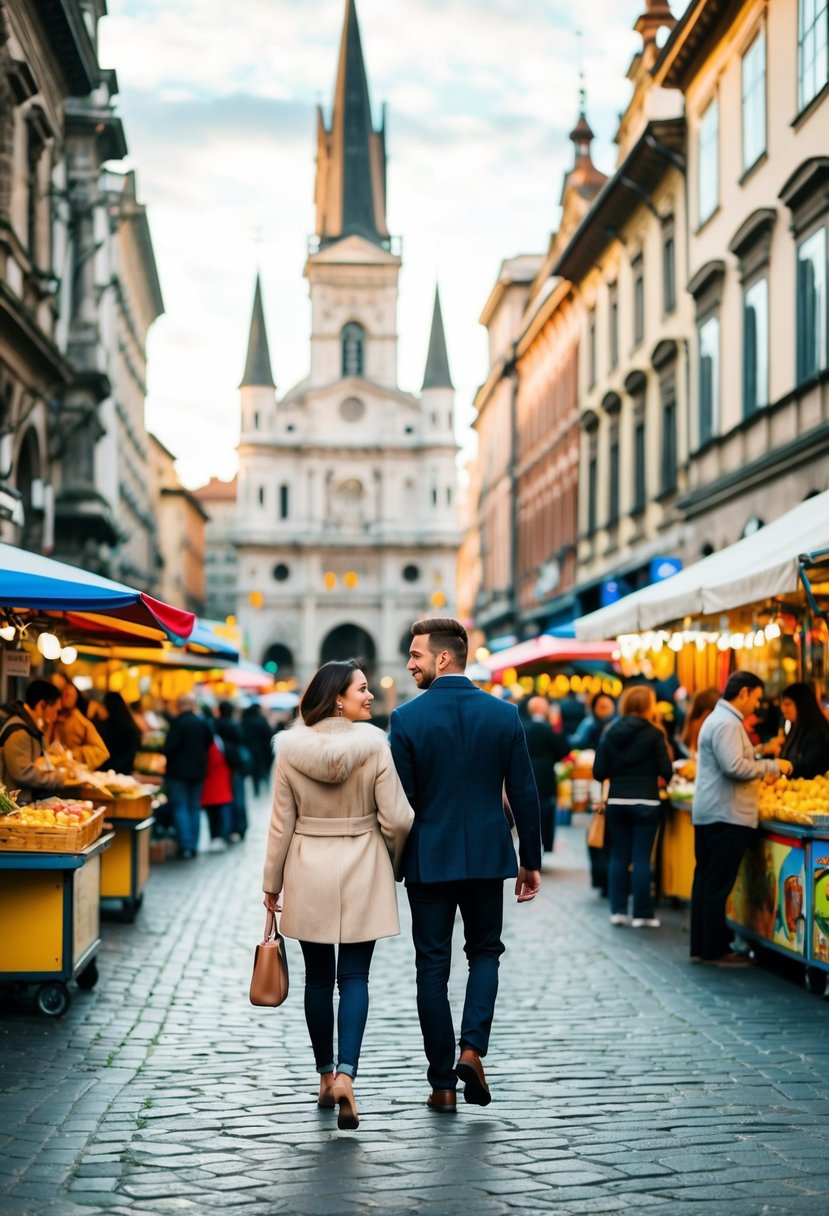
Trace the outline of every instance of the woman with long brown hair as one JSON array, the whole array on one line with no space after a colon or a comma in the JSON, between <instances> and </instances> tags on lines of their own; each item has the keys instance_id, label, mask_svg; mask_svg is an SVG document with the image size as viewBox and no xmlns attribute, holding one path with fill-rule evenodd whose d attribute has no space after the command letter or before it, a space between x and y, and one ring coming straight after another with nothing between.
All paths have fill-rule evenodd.
<instances>
[{"instance_id":1,"label":"woman with long brown hair","mask_svg":"<svg viewBox=\"0 0 829 1216\"><path fill-rule=\"evenodd\" d=\"M661 816L658 781L661 777L667 782L672 775L672 764L664 731L658 723L654 690L644 685L628 687L621 698L619 719L606 729L599 742L592 773L597 780L610 782L606 811L610 850L608 881L612 925L632 924L634 928L658 928L660 923L654 914L651 874L651 855ZM628 913L629 886L632 890L633 910L632 923Z\"/></svg>"},{"instance_id":2,"label":"woman with long brown hair","mask_svg":"<svg viewBox=\"0 0 829 1216\"><path fill-rule=\"evenodd\" d=\"M306 967L305 1014L320 1081L319 1107L339 1107L338 1128L355 1129L359 1121L353 1088L368 1011L368 973L376 939L399 934L395 879L413 818L382 731L369 724L373 695L356 660L327 662L315 674L300 700L301 719L277 736L274 797L263 882L266 908L283 912L280 928L285 937L299 939ZM335 1054L333 993L336 980L339 992Z\"/></svg>"}]
</instances>

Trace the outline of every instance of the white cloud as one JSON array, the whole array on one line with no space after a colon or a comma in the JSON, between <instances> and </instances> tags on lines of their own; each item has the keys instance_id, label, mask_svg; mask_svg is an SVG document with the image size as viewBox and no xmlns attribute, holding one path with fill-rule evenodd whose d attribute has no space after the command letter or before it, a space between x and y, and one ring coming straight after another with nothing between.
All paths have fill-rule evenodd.
<instances>
[{"instance_id":1,"label":"white cloud","mask_svg":"<svg viewBox=\"0 0 829 1216\"><path fill-rule=\"evenodd\" d=\"M225 0L109 0L109 16L101 23L100 62L116 69L122 92L120 106L141 197L146 201L167 312L151 333L148 423L180 458L180 470L190 485L231 471L238 428L238 382L243 367L256 265L261 266L273 366L281 392L307 371L309 310L303 272L306 239L312 230L316 103L330 107L345 0L250 0L230 7ZM357 0L373 103L388 99L389 223L405 240L399 311L401 387L418 389L427 345L435 278L439 275L450 356L461 416L467 417L476 386L487 376L485 335L477 320L503 257L544 248L557 220L561 180L573 154L567 135L577 117L580 46L597 162L607 172L613 165L612 135L631 88L624 75L639 38L631 30L645 0L593 0L574 16L562 0L395 0ZM573 26L578 18L585 34L579 40Z\"/></svg>"}]
</instances>

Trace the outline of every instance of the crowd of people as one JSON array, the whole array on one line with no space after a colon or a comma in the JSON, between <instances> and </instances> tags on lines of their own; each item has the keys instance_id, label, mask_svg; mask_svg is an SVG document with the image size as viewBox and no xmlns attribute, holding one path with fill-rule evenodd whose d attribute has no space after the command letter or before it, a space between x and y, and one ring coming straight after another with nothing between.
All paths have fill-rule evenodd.
<instances>
[{"instance_id":1,"label":"crowd of people","mask_svg":"<svg viewBox=\"0 0 829 1216\"><path fill-rule=\"evenodd\" d=\"M168 804L157 814L161 824L175 834L180 858L194 858L200 833L202 810L207 815L211 851L218 852L243 839L247 829L246 778L250 777L256 794L269 779L272 762L272 742L276 727L269 722L258 703L250 703L241 712L229 701L199 706L193 693L183 694L175 703L147 712L139 704L129 705L118 691L106 691L102 698L88 697L62 673L30 681L22 699L5 705L0 713L0 783L17 793L23 803L46 797L70 783L74 763L91 771L103 770L132 775L138 753L149 734L163 734L166 763L165 790Z\"/></svg>"}]
</instances>

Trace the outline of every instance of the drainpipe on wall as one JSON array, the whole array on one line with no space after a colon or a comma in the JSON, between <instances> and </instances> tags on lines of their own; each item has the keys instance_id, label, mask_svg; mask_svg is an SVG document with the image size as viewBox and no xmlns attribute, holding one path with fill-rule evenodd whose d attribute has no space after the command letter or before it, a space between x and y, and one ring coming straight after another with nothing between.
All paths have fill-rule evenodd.
<instances>
[{"instance_id":1,"label":"drainpipe on wall","mask_svg":"<svg viewBox=\"0 0 829 1216\"><path fill-rule=\"evenodd\" d=\"M505 366L504 373L510 380L510 456L509 467L510 489L510 551L511 603L513 632L520 642L521 636L519 614L520 608L518 586L519 563L518 558L518 439L517 406L518 376L514 346L513 354Z\"/></svg>"}]
</instances>

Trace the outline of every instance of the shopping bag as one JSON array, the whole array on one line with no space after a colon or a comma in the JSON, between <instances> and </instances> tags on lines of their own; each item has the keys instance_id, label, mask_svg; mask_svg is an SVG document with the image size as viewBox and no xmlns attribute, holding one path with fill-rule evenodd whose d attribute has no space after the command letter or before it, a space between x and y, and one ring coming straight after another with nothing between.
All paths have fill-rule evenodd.
<instances>
[{"instance_id":1,"label":"shopping bag","mask_svg":"<svg viewBox=\"0 0 829 1216\"><path fill-rule=\"evenodd\" d=\"M284 939L278 929L274 912L269 910L266 917L264 936L262 941L256 947L249 996L250 1002L255 1006L277 1007L285 1001L289 988L289 978Z\"/></svg>"},{"instance_id":2,"label":"shopping bag","mask_svg":"<svg viewBox=\"0 0 829 1216\"><path fill-rule=\"evenodd\" d=\"M603 848L605 843L605 811L603 806L599 806L594 810L588 830L587 835L587 847L599 849Z\"/></svg>"}]
</instances>

